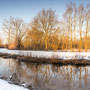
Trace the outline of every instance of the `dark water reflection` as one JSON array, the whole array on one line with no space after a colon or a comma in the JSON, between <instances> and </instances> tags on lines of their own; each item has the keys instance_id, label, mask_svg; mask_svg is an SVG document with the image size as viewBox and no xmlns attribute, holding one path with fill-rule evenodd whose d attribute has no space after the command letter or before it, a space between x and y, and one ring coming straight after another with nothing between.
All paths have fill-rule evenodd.
<instances>
[{"instance_id":1,"label":"dark water reflection","mask_svg":"<svg viewBox=\"0 0 90 90\"><path fill-rule=\"evenodd\" d=\"M20 62L16 60L10 59L6 59L0 58L0 77L2 77L6 78L6 79L16 83L23 84L25 84L27 86L31 86L36 90L90 90L90 66L83 67L67 66L63 66L49 65L39 64L41 65L36 64L32 64L23 62Z\"/></svg>"}]
</instances>

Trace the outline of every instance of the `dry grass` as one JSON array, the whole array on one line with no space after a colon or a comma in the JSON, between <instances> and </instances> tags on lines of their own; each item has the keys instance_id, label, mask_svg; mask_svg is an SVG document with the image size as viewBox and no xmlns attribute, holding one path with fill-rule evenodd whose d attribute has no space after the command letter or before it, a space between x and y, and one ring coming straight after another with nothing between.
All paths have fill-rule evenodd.
<instances>
[{"instance_id":1,"label":"dry grass","mask_svg":"<svg viewBox=\"0 0 90 90\"><path fill-rule=\"evenodd\" d=\"M90 65L90 61L88 60L77 60L79 59L75 60L63 60L52 58L45 58L39 57L41 58L36 57L28 56L30 57L26 56L15 55L5 54L4 54L0 53L0 57L6 58L10 58L17 59L24 62L34 63L38 63L49 64L54 64L67 65Z\"/></svg>"}]
</instances>

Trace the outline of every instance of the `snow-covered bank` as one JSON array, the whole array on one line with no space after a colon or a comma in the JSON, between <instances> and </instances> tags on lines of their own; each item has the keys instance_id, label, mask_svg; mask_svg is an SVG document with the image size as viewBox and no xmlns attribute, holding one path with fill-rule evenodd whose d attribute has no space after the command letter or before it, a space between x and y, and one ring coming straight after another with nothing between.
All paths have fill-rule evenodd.
<instances>
[{"instance_id":1,"label":"snow-covered bank","mask_svg":"<svg viewBox=\"0 0 90 90\"><path fill-rule=\"evenodd\" d=\"M49 58L53 58L66 60L71 59L81 59L90 60L90 52L62 52L56 51L58 52L48 51L33 51L19 50L12 50L4 49L0 49L0 53L5 53L9 54L20 55L29 56L36 57Z\"/></svg>"},{"instance_id":2,"label":"snow-covered bank","mask_svg":"<svg viewBox=\"0 0 90 90\"><path fill-rule=\"evenodd\" d=\"M12 84L10 84L6 81L0 79L0 90L29 90L23 87Z\"/></svg>"}]
</instances>

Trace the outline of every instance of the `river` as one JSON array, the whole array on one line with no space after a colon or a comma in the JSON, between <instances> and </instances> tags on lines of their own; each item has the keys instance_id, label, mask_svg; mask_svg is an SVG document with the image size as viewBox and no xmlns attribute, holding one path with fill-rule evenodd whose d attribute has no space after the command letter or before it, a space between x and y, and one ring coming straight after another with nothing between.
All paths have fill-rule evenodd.
<instances>
[{"instance_id":1,"label":"river","mask_svg":"<svg viewBox=\"0 0 90 90\"><path fill-rule=\"evenodd\" d=\"M70 66L72 65L64 66L48 64L38 64L26 62L21 62L15 59L8 59L0 58L0 78L4 79L10 82L10 83L19 84L17 85L22 85L30 89L31 90L90 90L90 66Z\"/></svg>"}]
</instances>

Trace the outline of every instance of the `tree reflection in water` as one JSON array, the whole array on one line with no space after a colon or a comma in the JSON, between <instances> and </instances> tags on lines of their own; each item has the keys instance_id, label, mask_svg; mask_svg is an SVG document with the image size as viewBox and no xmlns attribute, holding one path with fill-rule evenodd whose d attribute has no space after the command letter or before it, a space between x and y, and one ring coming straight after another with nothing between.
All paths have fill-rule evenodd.
<instances>
[{"instance_id":1,"label":"tree reflection in water","mask_svg":"<svg viewBox=\"0 0 90 90\"><path fill-rule=\"evenodd\" d=\"M12 59L6 59L0 58L0 77L4 77L9 80L15 83L21 84L25 84L26 86L30 86L38 90L89 90L90 88L90 70L89 72L90 66L82 67L68 66L53 65L47 64L48 65L42 64L33 64L22 62Z\"/></svg>"}]
</instances>

